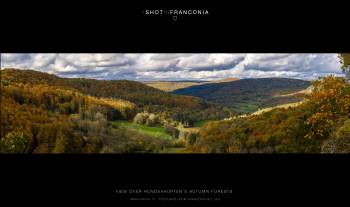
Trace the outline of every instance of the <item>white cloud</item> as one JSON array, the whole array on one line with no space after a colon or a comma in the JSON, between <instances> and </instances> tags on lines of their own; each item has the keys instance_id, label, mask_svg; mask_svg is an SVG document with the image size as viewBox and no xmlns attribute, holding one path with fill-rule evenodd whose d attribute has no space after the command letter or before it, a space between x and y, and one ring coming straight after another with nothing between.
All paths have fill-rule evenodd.
<instances>
[{"instance_id":1,"label":"white cloud","mask_svg":"<svg viewBox=\"0 0 350 207\"><path fill-rule=\"evenodd\" d=\"M184 79L191 80L195 79L200 80L206 80L230 77L234 76L242 78L275 77L286 77L308 79L312 79L329 74L341 75L340 64L336 54L235 54L211 53L197 54L163 53L153 54L149 53L137 54L111 54L107 53L99 54L1 54L1 68L9 67L38 70L55 74L66 77L86 77L104 79L128 79L149 80L156 79L163 80L180 80Z\"/></svg>"}]
</instances>

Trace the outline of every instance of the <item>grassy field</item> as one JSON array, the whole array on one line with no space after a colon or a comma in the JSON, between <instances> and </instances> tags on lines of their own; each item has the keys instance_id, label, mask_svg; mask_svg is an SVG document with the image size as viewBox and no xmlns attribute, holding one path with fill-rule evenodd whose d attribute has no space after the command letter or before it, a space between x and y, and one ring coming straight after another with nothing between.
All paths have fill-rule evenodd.
<instances>
[{"instance_id":1,"label":"grassy field","mask_svg":"<svg viewBox=\"0 0 350 207\"><path fill-rule=\"evenodd\" d=\"M201 127L210 121L211 120L204 120L195 122L194 123L193 127Z\"/></svg>"},{"instance_id":2,"label":"grassy field","mask_svg":"<svg viewBox=\"0 0 350 207\"><path fill-rule=\"evenodd\" d=\"M252 103L237 103L233 106L233 110L234 109L236 113L241 114L248 114L254 112L258 110L258 106L256 104Z\"/></svg>"},{"instance_id":3,"label":"grassy field","mask_svg":"<svg viewBox=\"0 0 350 207\"><path fill-rule=\"evenodd\" d=\"M303 103L302 101L300 102L292 103L284 104L272 107L265 108L257 111L251 114L252 115L258 115L272 110L278 108L283 108L296 107Z\"/></svg>"},{"instance_id":4,"label":"grassy field","mask_svg":"<svg viewBox=\"0 0 350 207\"><path fill-rule=\"evenodd\" d=\"M198 85L201 83L195 82L169 82L163 81L165 82L159 81L153 81L151 82L145 82L146 85L168 92L170 92L179 89L189 87L194 85Z\"/></svg>"},{"instance_id":5,"label":"grassy field","mask_svg":"<svg viewBox=\"0 0 350 207\"><path fill-rule=\"evenodd\" d=\"M169 92L174 91L178 89L190 87L192 86L205 84L210 83L217 83L230 82L235 81L240 79L233 77L230 78L222 79L205 82L192 82L188 81L180 82L182 81L177 82L165 81L153 81L143 82L147 85L164 91Z\"/></svg>"},{"instance_id":6,"label":"grassy field","mask_svg":"<svg viewBox=\"0 0 350 207\"><path fill-rule=\"evenodd\" d=\"M113 124L114 126L126 128L130 130L133 130L141 133L146 134L150 136L163 138L166 139L171 139L171 136L166 133L164 129L161 125L157 126L151 126L153 127L142 125L136 124L132 122L128 121L119 121L121 120L113 122Z\"/></svg>"}]
</instances>

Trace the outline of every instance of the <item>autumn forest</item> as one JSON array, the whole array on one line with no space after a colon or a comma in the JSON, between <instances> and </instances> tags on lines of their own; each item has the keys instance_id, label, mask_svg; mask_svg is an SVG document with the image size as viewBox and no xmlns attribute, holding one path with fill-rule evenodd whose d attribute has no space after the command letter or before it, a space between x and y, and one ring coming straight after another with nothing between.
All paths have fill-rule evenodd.
<instances>
[{"instance_id":1,"label":"autumn forest","mask_svg":"<svg viewBox=\"0 0 350 207\"><path fill-rule=\"evenodd\" d=\"M287 78L232 79L213 82L155 82L124 80L102 80L87 78L67 78L30 69L8 68L1 68L1 100L0 149L1 153L350 153L350 53L339 53L339 61L342 66L339 70L345 75L340 77L330 75L310 81Z\"/></svg>"}]
</instances>

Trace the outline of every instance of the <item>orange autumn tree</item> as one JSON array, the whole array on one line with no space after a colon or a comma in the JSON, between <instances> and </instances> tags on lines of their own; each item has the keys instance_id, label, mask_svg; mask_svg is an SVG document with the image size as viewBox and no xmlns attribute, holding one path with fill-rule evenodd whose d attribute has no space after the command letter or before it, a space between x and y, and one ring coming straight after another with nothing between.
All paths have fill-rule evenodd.
<instances>
[{"instance_id":1,"label":"orange autumn tree","mask_svg":"<svg viewBox=\"0 0 350 207\"><path fill-rule=\"evenodd\" d=\"M313 83L314 90L309 96L307 105L309 113L307 114L306 125L308 129L308 132L305 136L305 138L310 139L315 139L322 140L328 138L333 129L343 124L345 120L349 118L350 110L350 89L349 85L344 78L339 78L332 76L330 76L325 78L318 80Z\"/></svg>"}]
</instances>

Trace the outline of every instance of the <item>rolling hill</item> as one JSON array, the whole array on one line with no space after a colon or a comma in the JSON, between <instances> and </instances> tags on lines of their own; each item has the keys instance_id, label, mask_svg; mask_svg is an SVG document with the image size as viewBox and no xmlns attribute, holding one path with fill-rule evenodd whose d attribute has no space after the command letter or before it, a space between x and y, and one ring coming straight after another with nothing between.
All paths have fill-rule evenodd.
<instances>
[{"instance_id":1,"label":"rolling hill","mask_svg":"<svg viewBox=\"0 0 350 207\"><path fill-rule=\"evenodd\" d=\"M222 153L230 152L237 153L312 152L348 152L349 124L349 85L347 80L331 76L314 82L311 88L308 81L280 78L247 79L216 83L208 83L181 89L186 96L168 93L133 81L105 81L89 79L63 78L45 73L28 70L5 69L1 71L0 153L167 153L183 153L187 152ZM235 118L217 121L226 113L232 112L224 107L205 101L201 97L213 102L253 113L240 116L228 116ZM255 110L260 107L265 109ZM186 123L192 122L192 126ZM187 96L194 95L199 97Z\"/></svg>"},{"instance_id":2,"label":"rolling hill","mask_svg":"<svg viewBox=\"0 0 350 207\"><path fill-rule=\"evenodd\" d=\"M169 108L182 107L180 108L190 109L201 108L205 107L205 103L199 98L169 94L139 82L126 80L110 80L112 81L78 78L63 78L53 75L32 70L5 69L1 71L2 80L8 82L13 82L27 84L27 83L34 84L46 84L50 86L55 86L64 88L75 89L85 94L105 98L116 98L131 101L140 107L148 105L155 105L164 106Z\"/></svg>"},{"instance_id":3,"label":"rolling hill","mask_svg":"<svg viewBox=\"0 0 350 207\"><path fill-rule=\"evenodd\" d=\"M142 82L148 86L161 90L166 92L170 92L179 89L201 84L201 82L183 81L149 81L145 82Z\"/></svg>"},{"instance_id":4,"label":"rolling hill","mask_svg":"<svg viewBox=\"0 0 350 207\"><path fill-rule=\"evenodd\" d=\"M173 91L174 94L193 96L202 98L210 102L213 102L231 108L236 112L242 114L255 112L259 109L278 105L282 104L298 102L303 100L303 94L296 92L307 89L310 85L310 82L302 80L285 78L261 78L257 79L243 79L229 82L211 83L203 84L180 89Z\"/></svg>"},{"instance_id":5,"label":"rolling hill","mask_svg":"<svg viewBox=\"0 0 350 207\"><path fill-rule=\"evenodd\" d=\"M172 149L178 147L183 148L186 143L176 141L176 126L192 126L195 122L209 120L216 120L231 116L233 111L196 97L172 94L150 87L140 82L124 80L110 80L112 81L78 78L62 78L54 75L32 70L6 69L1 71L1 93L0 152L11 153L81 153L140 152L157 152L168 148ZM153 122L149 122L150 118L142 125L133 123L137 115L144 113L144 111L151 113ZM164 137L174 137L174 139L164 139ZM182 129L189 134L188 129ZM150 126L157 123L157 126Z\"/></svg>"},{"instance_id":6,"label":"rolling hill","mask_svg":"<svg viewBox=\"0 0 350 207\"><path fill-rule=\"evenodd\" d=\"M32 70L5 69L1 71L2 80L9 82L39 84L44 84L66 88L73 88L83 93L98 97L102 97L106 98L111 97L127 100L133 102L139 106L150 105L163 105L169 107L182 107L191 109L199 107L204 102L197 98L173 95L135 81L123 80L110 80L112 81L78 78L63 78L53 75Z\"/></svg>"},{"instance_id":7,"label":"rolling hill","mask_svg":"<svg viewBox=\"0 0 350 207\"><path fill-rule=\"evenodd\" d=\"M221 106L207 102L200 98L196 97L171 94L136 81L122 80L100 80L80 78L64 78L54 75L32 70L8 69L2 69L1 74L2 82L13 83L31 84L35 85L40 84L44 84L57 87L64 89L73 89L84 94L101 98L111 98L129 101L136 105L136 109L139 111L147 111L157 113L162 113L164 116L171 117L180 121L189 119L195 121L206 120L210 115L210 119L220 119L229 116L232 112L232 110L225 109Z\"/></svg>"},{"instance_id":8,"label":"rolling hill","mask_svg":"<svg viewBox=\"0 0 350 207\"><path fill-rule=\"evenodd\" d=\"M228 78L210 81L148 81L142 82L145 84L151 87L156 88L163 91L170 92L180 89L198 85L206 84L211 83L217 83L230 82L235 81L240 79L233 77L229 78Z\"/></svg>"}]
</instances>

